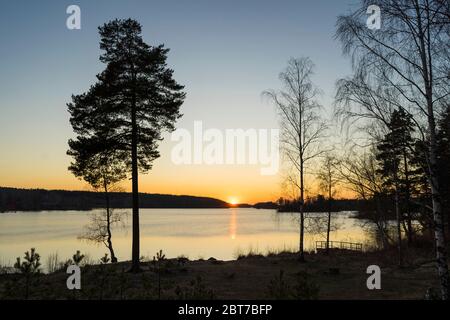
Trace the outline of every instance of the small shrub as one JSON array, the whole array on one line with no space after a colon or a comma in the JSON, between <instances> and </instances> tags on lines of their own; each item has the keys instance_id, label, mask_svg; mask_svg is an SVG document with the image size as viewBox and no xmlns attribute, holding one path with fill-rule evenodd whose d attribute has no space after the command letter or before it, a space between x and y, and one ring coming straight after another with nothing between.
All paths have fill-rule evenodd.
<instances>
[{"instance_id":1,"label":"small shrub","mask_svg":"<svg viewBox=\"0 0 450 320\"><path fill-rule=\"evenodd\" d=\"M35 248L31 248L31 250L26 252L25 251L24 261L22 263L20 257L18 257L14 266L17 269L23 274L28 274L39 273L39 268L41 265L40 260L40 256L37 252L36 254Z\"/></svg>"},{"instance_id":2,"label":"small shrub","mask_svg":"<svg viewBox=\"0 0 450 320\"><path fill-rule=\"evenodd\" d=\"M105 255L101 258L100 259L101 264L107 264L110 260L110 258L109 258L107 253L105 253Z\"/></svg>"},{"instance_id":3,"label":"small shrub","mask_svg":"<svg viewBox=\"0 0 450 320\"><path fill-rule=\"evenodd\" d=\"M156 256L153 256L153 261L161 261L165 260L165 255L162 250L159 250L156 254Z\"/></svg>"},{"instance_id":4,"label":"small shrub","mask_svg":"<svg viewBox=\"0 0 450 320\"><path fill-rule=\"evenodd\" d=\"M18 257L14 266L19 272L25 276L25 299L28 299L29 295L29 291L31 279L33 275L41 273L39 269L41 265L40 260L40 256L35 250L35 248L31 248L30 251L25 252L24 261L21 261L20 257Z\"/></svg>"},{"instance_id":5,"label":"small shrub","mask_svg":"<svg viewBox=\"0 0 450 320\"><path fill-rule=\"evenodd\" d=\"M158 250L160 251L156 253L156 256L153 256L153 260L152 262L154 266L154 270L157 274L158 285L157 288L157 294L159 300L161 297L161 275L162 273L167 271L167 264L162 265L165 260L165 255L162 250Z\"/></svg>"},{"instance_id":6,"label":"small shrub","mask_svg":"<svg viewBox=\"0 0 450 320\"><path fill-rule=\"evenodd\" d=\"M81 254L79 250L77 250L75 254L73 256L73 261L76 265L80 265L80 264L84 258L86 256L82 254Z\"/></svg>"}]
</instances>

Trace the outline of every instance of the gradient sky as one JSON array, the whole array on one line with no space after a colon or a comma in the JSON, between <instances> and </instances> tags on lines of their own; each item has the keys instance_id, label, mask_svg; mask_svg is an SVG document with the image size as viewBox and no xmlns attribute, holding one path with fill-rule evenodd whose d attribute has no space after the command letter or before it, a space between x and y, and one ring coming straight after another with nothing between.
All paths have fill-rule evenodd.
<instances>
[{"instance_id":1,"label":"gradient sky","mask_svg":"<svg viewBox=\"0 0 450 320\"><path fill-rule=\"evenodd\" d=\"M350 61L342 57L339 44L333 38L337 16L349 12L349 1L324 0L308 1L136 1L101 0L89 1L1 1L0 7L0 186L58 189L88 189L87 185L74 177L66 170L71 160L66 154L68 140L73 135L66 106L72 94L78 94L87 90L103 67L98 58L100 54L97 27L113 18L136 18L143 26L143 35L146 42L153 45L164 43L171 51L167 62L174 70L177 81L186 86L187 98L182 108L183 117L176 126L192 130L194 120L202 120L205 128L231 129L236 128L278 128L278 123L274 107L260 97L264 89L279 88L278 75L290 57L309 56L317 64L315 82L323 91L322 103L327 117L331 116L335 81L350 73ZM200 195L216 197L228 201L235 197L240 203L273 200L280 196L281 176L260 176L259 166L218 166L176 166L171 162L170 153L173 143L167 138L160 146L161 158L155 161L153 171L140 177L140 192ZM81 7L82 30L68 30L66 26L66 7L74 3ZM123 187L130 189L127 182Z\"/></svg>"}]
</instances>

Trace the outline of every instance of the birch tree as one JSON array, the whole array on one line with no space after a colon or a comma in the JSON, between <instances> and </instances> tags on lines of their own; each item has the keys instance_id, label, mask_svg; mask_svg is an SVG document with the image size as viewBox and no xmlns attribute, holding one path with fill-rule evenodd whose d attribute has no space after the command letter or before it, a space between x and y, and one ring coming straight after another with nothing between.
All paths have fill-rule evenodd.
<instances>
[{"instance_id":1,"label":"birch tree","mask_svg":"<svg viewBox=\"0 0 450 320\"><path fill-rule=\"evenodd\" d=\"M426 154L427 174L432 195L432 201L437 267L441 285L441 294L443 299L448 299L448 287L449 277L445 244L437 164L436 114L450 96L449 51L450 38L448 12L448 1L434 0L361 0L359 9L352 13L338 18L336 38L342 43L344 53L351 57L355 71L363 69L368 78L367 83L376 80L395 92L403 101L402 106L408 105L417 122L422 129L423 137L427 142L428 149ZM380 30L372 30L366 27L366 10L371 5L376 5L380 7L382 15L382 25Z\"/></svg>"},{"instance_id":2,"label":"birch tree","mask_svg":"<svg viewBox=\"0 0 450 320\"><path fill-rule=\"evenodd\" d=\"M305 182L306 164L324 153L322 148L320 142L324 136L327 127L326 123L322 120L319 114L321 107L318 101L320 91L313 83L312 78L314 71L314 64L310 58L305 57L301 58L290 58L286 69L278 75L284 89L278 91L272 90L267 90L263 94L271 100L277 109L280 119L281 133L281 147L284 155L289 164L293 169L292 175L288 178L298 190L299 194L299 232L300 236L299 243L299 260L304 262L304 242L305 220L304 210L305 194Z\"/></svg>"},{"instance_id":3,"label":"birch tree","mask_svg":"<svg viewBox=\"0 0 450 320\"><path fill-rule=\"evenodd\" d=\"M330 234L331 226L331 220L332 204L333 198L335 194L337 184L339 181L338 173L336 168L338 164L337 158L331 154L327 154L324 159L322 166L317 176L319 183L320 188L327 194L328 206L327 226L326 233L326 253L329 253Z\"/></svg>"}]
</instances>

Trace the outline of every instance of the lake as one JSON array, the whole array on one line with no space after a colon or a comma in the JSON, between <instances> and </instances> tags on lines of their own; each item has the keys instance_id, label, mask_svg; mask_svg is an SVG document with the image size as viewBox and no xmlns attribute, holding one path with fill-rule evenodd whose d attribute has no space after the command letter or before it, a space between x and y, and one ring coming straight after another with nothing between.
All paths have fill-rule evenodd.
<instances>
[{"instance_id":1,"label":"lake","mask_svg":"<svg viewBox=\"0 0 450 320\"><path fill-rule=\"evenodd\" d=\"M152 258L161 248L168 258L172 258L183 255L193 259L214 257L223 260L235 259L239 253L244 253L251 250L265 253L269 250L297 249L299 241L297 215L289 213L278 213L274 210L261 210L250 208L238 208L234 209L140 209L141 243L141 255ZM40 212L0 213L0 265L13 265L18 256L23 257L23 253L34 246L40 255L43 267L50 254L57 253L61 261L68 259L78 250L87 255L95 262L109 251L102 245L97 245L78 239L89 219L90 211L44 211ZM332 232L330 240L369 243L369 237L361 225L361 220L352 218L352 212L333 213L333 219L339 226L339 230ZM127 212L124 226L113 229L113 243L116 254L119 260L131 259L131 210L123 210ZM306 233L305 238L305 249L314 250L316 240L325 240L323 233ZM321 214L310 214L317 217Z\"/></svg>"}]
</instances>

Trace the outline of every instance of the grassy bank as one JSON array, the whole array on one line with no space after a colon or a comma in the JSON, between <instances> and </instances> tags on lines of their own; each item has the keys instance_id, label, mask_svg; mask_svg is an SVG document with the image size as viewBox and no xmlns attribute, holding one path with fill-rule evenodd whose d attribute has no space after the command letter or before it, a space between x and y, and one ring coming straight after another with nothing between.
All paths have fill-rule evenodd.
<instances>
[{"instance_id":1,"label":"grassy bank","mask_svg":"<svg viewBox=\"0 0 450 320\"><path fill-rule=\"evenodd\" d=\"M307 262L299 263L295 254L290 252L265 255L251 253L247 255L241 254L237 260L229 261L220 261L213 259L191 261L184 257L143 262L143 273L131 274L126 272L130 265L126 262L100 265L86 265L81 268L81 290L69 291L66 286L67 275L64 268L50 274L34 274L29 281L29 299L423 299L428 289L438 287L432 252L427 249L411 249L407 252L405 267L399 268L396 264L396 251L359 252L333 251L328 255L311 253L306 255ZM0 279L0 299L24 299L26 295L26 280L23 274L1 274ZM366 284L367 277L366 268L373 264L380 266L382 274L381 279L382 290L368 290Z\"/></svg>"}]
</instances>

